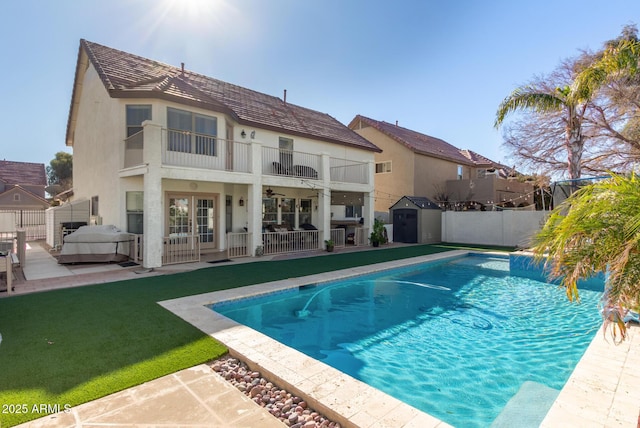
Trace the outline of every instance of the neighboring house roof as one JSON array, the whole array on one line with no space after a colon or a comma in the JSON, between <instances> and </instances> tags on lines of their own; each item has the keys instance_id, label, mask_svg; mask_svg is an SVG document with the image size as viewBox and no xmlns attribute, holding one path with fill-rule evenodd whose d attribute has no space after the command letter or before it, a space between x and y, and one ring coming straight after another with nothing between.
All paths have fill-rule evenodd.
<instances>
[{"instance_id":1,"label":"neighboring house roof","mask_svg":"<svg viewBox=\"0 0 640 428\"><path fill-rule=\"evenodd\" d=\"M488 169L493 169L497 171L499 176L503 178L514 177L521 174L514 167L510 167L506 165L495 162L473 151L469 150L462 150L461 152L478 166L480 167L484 166Z\"/></svg>"},{"instance_id":2,"label":"neighboring house roof","mask_svg":"<svg viewBox=\"0 0 640 428\"><path fill-rule=\"evenodd\" d=\"M41 163L18 162L12 161L0 160L0 180L9 185L15 185L46 186L47 180L45 170L45 165Z\"/></svg>"},{"instance_id":3,"label":"neighboring house roof","mask_svg":"<svg viewBox=\"0 0 640 428\"><path fill-rule=\"evenodd\" d=\"M430 136L396 125L382 121L378 121L361 115L357 115L348 126L353 129L356 123L360 121L376 129L391 138L404 145L416 153L444 159L460 163L466 165L475 165L475 163L467 157L457 148L441 139Z\"/></svg>"},{"instance_id":4,"label":"neighboring house roof","mask_svg":"<svg viewBox=\"0 0 640 428\"><path fill-rule=\"evenodd\" d=\"M27 200L33 203L40 205L44 208L49 207L49 202L45 199L39 196L34 194L26 189L23 188L19 185L14 185L14 186L1 193L0 194L0 199L4 199L8 197L10 202L15 202L11 199L13 194L19 194ZM21 199L21 204L24 204L25 200ZM6 201L3 201L3 205L7 203Z\"/></svg>"},{"instance_id":5,"label":"neighboring house roof","mask_svg":"<svg viewBox=\"0 0 640 428\"><path fill-rule=\"evenodd\" d=\"M477 165L480 166L486 166L490 167L499 165L497 163L473 151L466 149L461 150L462 154Z\"/></svg>"},{"instance_id":6,"label":"neighboring house roof","mask_svg":"<svg viewBox=\"0 0 640 428\"><path fill-rule=\"evenodd\" d=\"M442 208L436 203L425 197L415 196L407 196L405 195L390 207L392 208L399 204L404 200L407 200L414 204L417 207L421 209L436 209L441 210Z\"/></svg>"},{"instance_id":7,"label":"neighboring house roof","mask_svg":"<svg viewBox=\"0 0 640 428\"><path fill-rule=\"evenodd\" d=\"M94 66L110 96L114 98L160 98L228 114L241 124L247 125L359 148L380 153L380 149L329 115L288 103L276 97L251 90L186 70L84 40L81 40L67 131L67 145L73 145L73 128L75 121L74 110L79 102L81 87L81 75L88 65L87 60Z\"/></svg>"}]
</instances>

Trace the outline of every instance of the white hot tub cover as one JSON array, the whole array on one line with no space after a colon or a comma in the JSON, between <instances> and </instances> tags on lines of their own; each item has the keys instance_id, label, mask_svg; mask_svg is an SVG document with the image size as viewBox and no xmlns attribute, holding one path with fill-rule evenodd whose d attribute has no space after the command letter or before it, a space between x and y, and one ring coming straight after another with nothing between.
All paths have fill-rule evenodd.
<instances>
[{"instance_id":1,"label":"white hot tub cover","mask_svg":"<svg viewBox=\"0 0 640 428\"><path fill-rule=\"evenodd\" d=\"M113 225L100 225L96 226L83 226L74 232L64 237L64 243L58 261L59 264L72 263L95 262L121 262L129 259L129 252L131 243L134 239L134 235L122 231Z\"/></svg>"}]
</instances>

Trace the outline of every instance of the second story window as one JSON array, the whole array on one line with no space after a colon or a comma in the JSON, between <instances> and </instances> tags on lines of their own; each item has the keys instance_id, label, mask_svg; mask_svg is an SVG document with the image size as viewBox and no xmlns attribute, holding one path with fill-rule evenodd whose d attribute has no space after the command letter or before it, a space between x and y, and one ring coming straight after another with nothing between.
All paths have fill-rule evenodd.
<instances>
[{"instance_id":1,"label":"second story window","mask_svg":"<svg viewBox=\"0 0 640 428\"><path fill-rule=\"evenodd\" d=\"M389 173L392 171L391 166L391 161L385 161L383 162L379 162L375 164L375 172L376 174L381 173Z\"/></svg>"},{"instance_id":2,"label":"second story window","mask_svg":"<svg viewBox=\"0 0 640 428\"><path fill-rule=\"evenodd\" d=\"M362 206L350 205L346 205L345 208L345 217L348 218L357 218L362 217Z\"/></svg>"},{"instance_id":3,"label":"second story window","mask_svg":"<svg viewBox=\"0 0 640 428\"><path fill-rule=\"evenodd\" d=\"M458 165L457 168L457 178L458 180L462 180L463 178L463 167L460 165Z\"/></svg>"},{"instance_id":4,"label":"second story window","mask_svg":"<svg viewBox=\"0 0 640 428\"><path fill-rule=\"evenodd\" d=\"M152 120L151 111L151 105L126 105L126 136L127 138L142 131L143 130L142 123L146 120Z\"/></svg>"},{"instance_id":5,"label":"second story window","mask_svg":"<svg viewBox=\"0 0 640 428\"><path fill-rule=\"evenodd\" d=\"M168 150L173 151L191 153L210 156L217 156L216 144L217 128L217 118L172 108L167 108L167 115L168 139Z\"/></svg>"}]
</instances>

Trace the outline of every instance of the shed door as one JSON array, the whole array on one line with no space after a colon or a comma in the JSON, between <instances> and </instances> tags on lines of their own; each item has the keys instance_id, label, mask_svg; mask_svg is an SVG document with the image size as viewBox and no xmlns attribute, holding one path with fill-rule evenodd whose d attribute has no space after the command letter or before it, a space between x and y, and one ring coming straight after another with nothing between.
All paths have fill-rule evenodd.
<instances>
[{"instance_id":1,"label":"shed door","mask_svg":"<svg viewBox=\"0 0 640 428\"><path fill-rule=\"evenodd\" d=\"M413 209L397 209L393 211L393 238L394 242L411 243L418 243L417 214L417 210Z\"/></svg>"}]
</instances>

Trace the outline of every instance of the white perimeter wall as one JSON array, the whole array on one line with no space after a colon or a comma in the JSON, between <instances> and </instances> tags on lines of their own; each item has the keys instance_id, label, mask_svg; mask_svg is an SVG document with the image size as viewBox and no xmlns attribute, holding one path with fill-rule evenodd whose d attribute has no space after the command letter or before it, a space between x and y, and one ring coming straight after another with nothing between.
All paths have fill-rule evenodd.
<instances>
[{"instance_id":1,"label":"white perimeter wall","mask_svg":"<svg viewBox=\"0 0 640 428\"><path fill-rule=\"evenodd\" d=\"M546 219L548 211L508 211L467 212L446 211L442 213L442 242L454 243L528 247L531 239L536 232L540 230Z\"/></svg>"}]
</instances>

